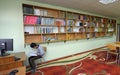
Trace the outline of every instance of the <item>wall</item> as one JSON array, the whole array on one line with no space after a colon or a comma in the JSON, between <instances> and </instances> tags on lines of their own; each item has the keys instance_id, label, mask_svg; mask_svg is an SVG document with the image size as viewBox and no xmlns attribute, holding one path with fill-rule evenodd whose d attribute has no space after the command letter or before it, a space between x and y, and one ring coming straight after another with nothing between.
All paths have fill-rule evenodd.
<instances>
[{"instance_id":1,"label":"wall","mask_svg":"<svg viewBox=\"0 0 120 75\"><path fill-rule=\"evenodd\" d=\"M13 38L14 40L14 51L12 52L18 52L25 51L27 56L28 56L29 51L31 50L29 46L30 45L24 45L24 36L23 21L22 4L23 3L27 3L36 5L41 6L46 6L48 7L61 9L66 10L70 10L83 13L91 14L93 13L89 13L76 10L64 8L56 6L49 5L43 4L32 2L31 2L24 0L0 0L0 38ZM46 61L70 55L71 54L79 53L82 52L96 48L104 46L107 43L116 41L115 40L115 36L111 37L101 38L99 38L87 40L85 39L86 40L73 41L69 41L65 43L63 42L56 43L44 44L40 44L43 46L47 46L47 48Z\"/></svg>"},{"instance_id":2,"label":"wall","mask_svg":"<svg viewBox=\"0 0 120 75\"><path fill-rule=\"evenodd\" d=\"M118 18L117 21L118 24L120 24L120 18Z\"/></svg>"}]
</instances>

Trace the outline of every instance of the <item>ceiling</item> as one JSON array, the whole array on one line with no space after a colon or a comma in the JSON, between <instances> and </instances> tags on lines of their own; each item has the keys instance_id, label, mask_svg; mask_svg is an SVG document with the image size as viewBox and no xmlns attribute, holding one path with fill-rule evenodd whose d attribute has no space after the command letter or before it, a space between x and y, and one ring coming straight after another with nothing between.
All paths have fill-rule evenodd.
<instances>
[{"instance_id":1,"label":"ceiling","mask_svg":"<svg viewBox=\"0 0 120 75\"><path fill-rule=\"evenodd\" d=\"M109 4L106 5L99 2L99 0L28 0L31 1L37 2L41 3L53 5L57 6L61 6L62 7L74 9L87 12L91 13L95 13L96 14L105 16L115 18L120 18L120 0L119 0L116 2Z\"/></svg>"}]
</instances>

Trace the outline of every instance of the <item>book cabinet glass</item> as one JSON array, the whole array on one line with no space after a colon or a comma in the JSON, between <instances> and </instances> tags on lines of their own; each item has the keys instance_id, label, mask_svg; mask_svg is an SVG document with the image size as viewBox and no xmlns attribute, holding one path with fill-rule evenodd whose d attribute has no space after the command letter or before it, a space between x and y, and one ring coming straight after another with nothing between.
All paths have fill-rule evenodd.
<instances>
[{"instance_id":1,"label":"book cabinet glass","mask_svg":"<svg viewBox=\"0 0 120 75\"><path fill-rule=\"evenodd\" d=\"M57 42L61 41L76 40L84 39L97 38L101 37L112 36L114 34L116 26L116 20L102 17L95 16L83 14L78 13L74 12L66 11L55 9L48 8L36 6L33 5L23 4L23 14L24 30L24 34L25 42L26 44L30 44L31 42L40 43Z\"/></svg>"}]
</instances>

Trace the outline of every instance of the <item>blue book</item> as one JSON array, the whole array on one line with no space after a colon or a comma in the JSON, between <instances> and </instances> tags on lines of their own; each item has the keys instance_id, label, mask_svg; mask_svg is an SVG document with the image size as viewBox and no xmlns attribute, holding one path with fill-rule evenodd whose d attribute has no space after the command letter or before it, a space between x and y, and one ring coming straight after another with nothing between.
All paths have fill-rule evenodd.
<instances>
[{"instance_id":1,"label":"blue book","mask_svg":"<svg viewBox=\"0 0 120 75\"><path fill-rule=\"evenodd\" d=\"M39 17L37 17L37 21L36 24L41 24L41 18Z\"/></svg>"}]
</instances>

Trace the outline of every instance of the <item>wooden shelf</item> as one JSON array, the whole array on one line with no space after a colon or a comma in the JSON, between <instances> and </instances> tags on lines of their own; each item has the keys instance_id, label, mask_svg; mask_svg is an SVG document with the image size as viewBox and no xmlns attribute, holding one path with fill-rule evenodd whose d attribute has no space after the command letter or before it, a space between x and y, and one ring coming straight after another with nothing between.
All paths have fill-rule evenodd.
<instances>
[{"instance_id":1,"label":"wooden shelf","mask_svg":"<svg viewBox=\"0 0 120 75\"><path fill-rule=\"evenodd\" d=\"M32 42L39 43L57 42L67 40L85 39L97 37L97 38L101 37L112 36L115 32L116 24L116 20L108 18L107 18L96 16L84 14L68 11L56 9L48 8L37 6L25 4L23 4L23 13L24 25L25 39L25 43L27 43L27 44Z\"/></svg>"}]
</instances>

